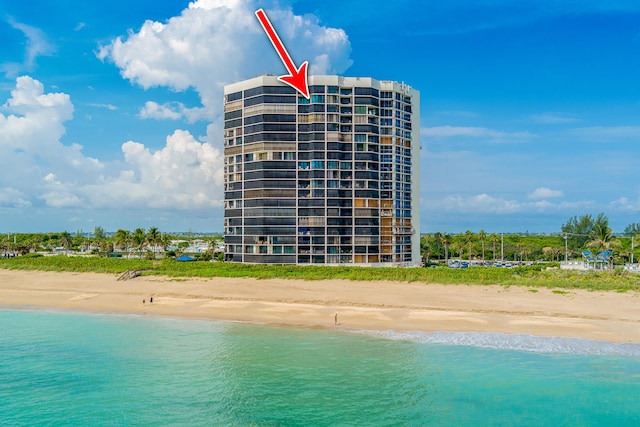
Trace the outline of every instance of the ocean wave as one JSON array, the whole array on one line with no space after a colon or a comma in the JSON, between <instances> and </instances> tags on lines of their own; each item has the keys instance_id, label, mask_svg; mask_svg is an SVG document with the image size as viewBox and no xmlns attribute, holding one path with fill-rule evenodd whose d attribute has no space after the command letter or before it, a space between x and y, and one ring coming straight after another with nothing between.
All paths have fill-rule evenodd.
<instances>
[{"instance_id":1,"label":"ocean wave","mask_svg":"<svg viewBox=\"0 0 640 427\"><path fill-rule=\"evenodd\" d=\"M369 331L359 330L354 333L385 339L400 341L407 341L424 344L471 346L475 347L500 350L508 350L539 353L555 353L587 355L605 355L635 357L640 357L640 343L616 343L576 338L554 337L546 337L527 335L495 333L465 332L432 332L410 331L406 332L388 331Z\"/></svg>"}]
</instances>

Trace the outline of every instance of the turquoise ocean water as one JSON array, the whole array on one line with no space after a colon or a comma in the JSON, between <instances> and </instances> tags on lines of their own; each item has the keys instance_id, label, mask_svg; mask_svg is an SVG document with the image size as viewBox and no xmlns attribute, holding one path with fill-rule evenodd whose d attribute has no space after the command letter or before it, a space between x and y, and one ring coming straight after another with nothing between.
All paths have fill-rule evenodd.
<instances>
[{"instance_id":1,"label":"turquoise ocean water","mask_svg":"<svg viewBox=\"0 0 640 427\"><path fill-rule=\"evenodd\" d=\"M0 309L0 426L68 425L87 426L127 425L240 426L348 425L521 426L640 426L640 344L617 345L581 340L491 334L419 333L368 333L353 331L298 329L213 321L34 310Z\"/></svg>"}]
</instances>

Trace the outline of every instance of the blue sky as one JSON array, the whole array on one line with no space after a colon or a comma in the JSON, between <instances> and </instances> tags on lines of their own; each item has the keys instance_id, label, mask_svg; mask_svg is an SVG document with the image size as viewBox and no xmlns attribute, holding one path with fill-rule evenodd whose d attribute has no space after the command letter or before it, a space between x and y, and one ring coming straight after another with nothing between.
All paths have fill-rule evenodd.
<instances>
[{"instance_id":1,"label":"blue sky","mask_svg":"<svg viewBox=\"0 0 640 427\"><path fill-rule=\"evenodd\" d=\"M442 2L409 0L324 2L301 0L112 1L107 4L74 0L57 1L32 0L0 4L0 180L0 232L93 230L96 225L109 230L155 226L167 231L222 231L222 86L263 73L281 74L285 71L252 12L264 7L297 65L308 59L311 73L369 77L403 81L421 91L421 231L556 232L573 215L606 213L616 233L640 219L640 73L640 4L636 1L571 1L462 0Z\"/></svg>"}]
</instances>

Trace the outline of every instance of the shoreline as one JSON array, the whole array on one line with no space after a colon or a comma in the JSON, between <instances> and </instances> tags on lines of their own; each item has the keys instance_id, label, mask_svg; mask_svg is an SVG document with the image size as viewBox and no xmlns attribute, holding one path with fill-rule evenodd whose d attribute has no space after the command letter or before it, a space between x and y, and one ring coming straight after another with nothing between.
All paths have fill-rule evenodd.
<instances>
[{"instance_id":1,"label":"shoreline","mask_svg":"<svg viewBox=\"0 0 640 427\"><path fill-rule=\"evenodd\" d=\"M640 343L640 292L623 293L577 290L555 292L549 289L537 288L467 285L450 285L392 282L365 282L342 280L309 281L284 279L219 278L207 279L196 278L178 279L156 276L143 276L121 282L113 274L28 271L0 269L0 308L20 307L73 309L85 312L123 314L142 314L194 319L209 319L312 328L336 328L334 315L338 315L337 327L372 331L485 332L553 337L578 338L617 343Z\"/></svg>"}]
</instances>

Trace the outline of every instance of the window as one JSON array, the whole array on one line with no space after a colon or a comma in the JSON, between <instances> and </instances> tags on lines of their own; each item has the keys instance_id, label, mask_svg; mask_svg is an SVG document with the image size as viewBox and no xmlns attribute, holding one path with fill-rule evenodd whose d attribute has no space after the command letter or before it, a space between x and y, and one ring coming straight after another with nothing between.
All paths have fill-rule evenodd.
<instances>
[{"instance_id":1,"label":"window","mask_svg":"<svg viewBox=\"0 0 640 427\"><path fill-rule=\"evenodd\" d=\"M325 99L324 95L312 95L311 98L311 103L324 103Z\"/></svg>"},{"instance_id":2,"label":"window","mask_svg":"<svg viewBox=\"0 0 640 427\"><path fill-rule=\"evenodd\" d=\"M264 94L294 94L297 92L293 88L286 86L261 86L253 88L244 91L245 98L251 97Z\"/></svg>"},{"instance_id":3,"label":"window","mask_svg":"<svg viewBox=\"0 0 640 427\"><path fill-rule=\"evenodd\" d=\"M379 96L379 92L378 90L374 88L364 87L356 87L355 90L355 94L358 95L366 95L378 97Z\"/></svg>"},{"instance_id":4,"label":"window","mask_svg":"<svg viewBox=\"0 0 640 427\"><path fill-rule=\"evenodd\" d=\"M237 92L230 94L227 95L227 101L230 102L238 100L242 98L242 92L240 91L241 92Z\"/></svg>"},{"instance_id":5,"label":"window","mask_svg":"<svg viewBox=\"0 0 640 427\"><path fill-rule=\"evenodd\" d=\"M293 96L268 95L267 95L262 95L244 100L244 106L247 107L259 104L267 103L271 103L284 104L290 103L292 104L296 102L296 98Z\"/></svg>"},{"instance_id":6,"label":"window","mask_svg":"<svg viewBox=\"0 0 640 427\"><path fill-rule=\"evenodd\" d=\"M366 114L367 112L367 107L365 106L356 106L355 109L355 114Z\"/></svg>"}]
</instances>

